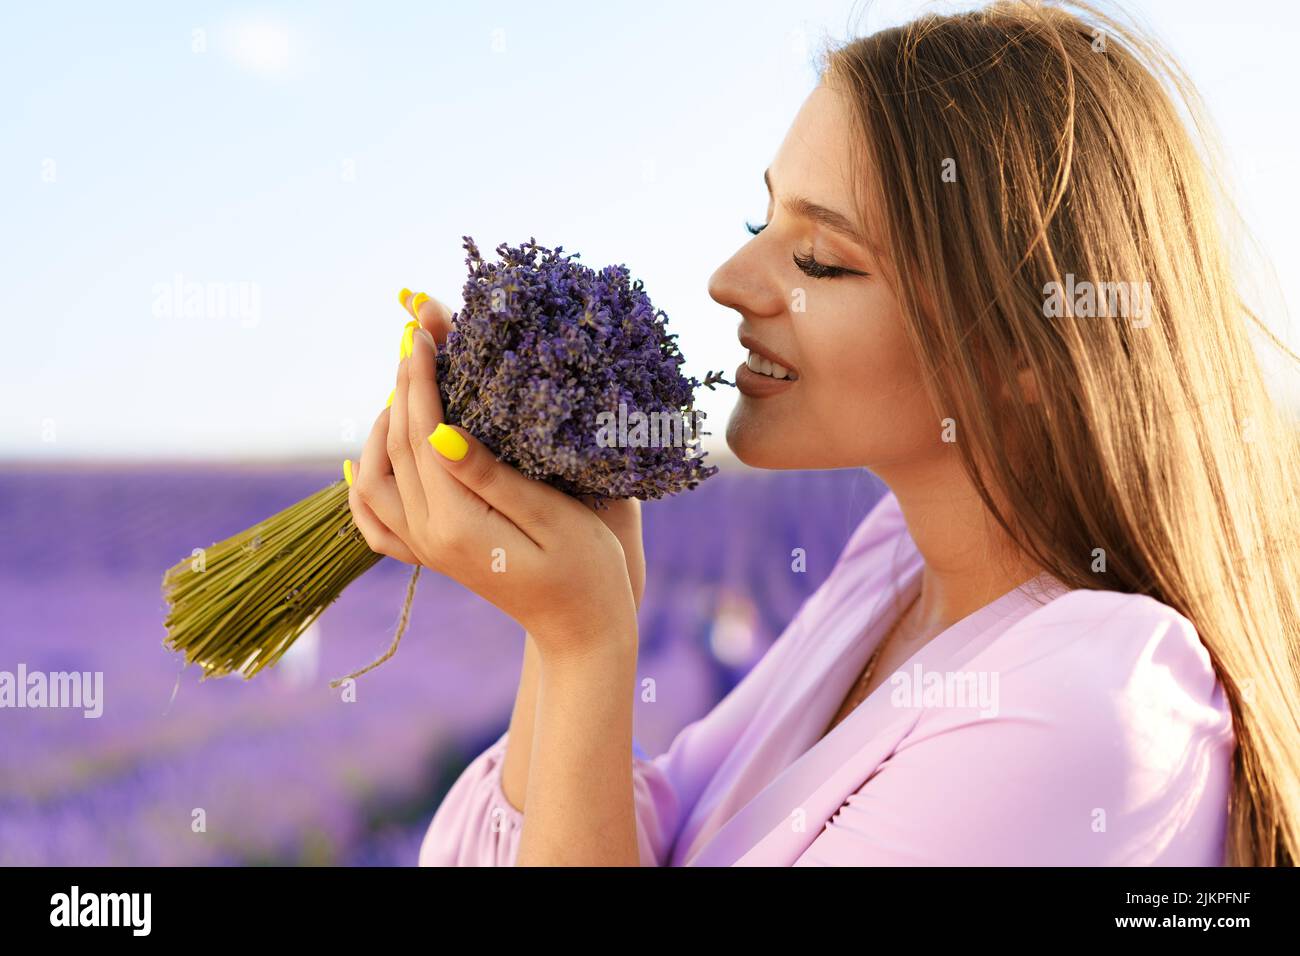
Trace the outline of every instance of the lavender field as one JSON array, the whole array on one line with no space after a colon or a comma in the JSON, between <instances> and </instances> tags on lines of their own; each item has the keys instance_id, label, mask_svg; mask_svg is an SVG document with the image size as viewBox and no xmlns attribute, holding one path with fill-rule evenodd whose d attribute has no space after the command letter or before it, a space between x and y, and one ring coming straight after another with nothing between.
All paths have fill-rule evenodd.
<instances>
[{"instance_id":1,"label":"lavender field","mask_svg":"<svg viewBox=\"0 0 1300 956\"><path fill-rule=\"evenodd\" d=\"M428 573L421 580L411 626L395 659L357 680L356 702L346 702L327 683L371 661L389 645L409 569L388 559L352 586L276 669L247 682L237 677L202 682L163 646L161 573L193 549L230 535L335 479L335 468L152 468L42 469L9 467L0 479L0 670L103 672L103 715L95 720L70 709L0 709L0 865L186 865L223 864L413 865L428 820L461 768L506 728L518 674L523 636L515 624L458 585ZM636 741L642 753L661 753L681 727L705 713L753 664L830 570L847 536L881 493L879 482L863 471L767 473L725 470L695 492L644 506L649 581L641 618L640 678L654 677L658 699L636 704ZM791 571L791 550L806 549L807 573Z\"/></svg>"}]
</instances>

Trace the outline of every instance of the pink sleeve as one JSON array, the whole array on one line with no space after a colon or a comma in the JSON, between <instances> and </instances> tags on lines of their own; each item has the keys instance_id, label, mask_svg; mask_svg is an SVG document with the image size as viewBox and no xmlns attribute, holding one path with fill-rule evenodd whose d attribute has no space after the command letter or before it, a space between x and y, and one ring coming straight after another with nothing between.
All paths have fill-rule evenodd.
<instances>
[{"instance_id":1,"label":"pink sleeve","mask_svg":"<svg viewBox=\"0 0 1300 956\"><path fill-rule=\"evenodd\" d=\"M913 731L865 783L849 797L794 865L1221 865L1231 767L1231 717L1208 656L1189 620L1151 598L1107 592L1074 592L1054 621L1016 636L1014 656L988 665L999 677L996 714L984 717L970 709L924 708Z\"/></svg>"},{"instance_id":2,"label":"pink sleeve","mask_svg":"<svg viewBox=\"0 0 1300 956\"><path fill-rule=\"evenodd\" d=\"M737 742L780 677L803 648L805 635L816 632L817 622L838 593L837 572L850 558L899 524L895 512L886 507L874 509L855 529L827 579L802 605L788 626L753 668L712 711L680 730L667 751L652 759L634 757L634 791L641 865L667 865L684 821L718 768ZM448 792L428 828L419 853L420 866L511 866L516 861L523 814L509 803L501 788L501 768L508 732L472 761Z\"/></svg>"},{"instance_id":3,"label":"pink sleeve","mask_svg":"<svg viewBox=\"0 0 1300 956\"><path fill-rule=\"evenodd\" d=\"M633 756L633 766L638 838L642 866L666 866L682 823L712 775L760 705L800 629L801 612L758 663L711 712L681 729L666 752L652 759ZM524 814L512 806L502 792L501 769L508 737L508 731L467 766L445 797L428 828L419 853L420 866L514 866Z\"/></svg>"},{"instance_id":4,"label":"pink sleeve","mask_svg":"<svg viewBox=\"0 0 1300 956\"><path fill-rule=\"evenodd\" d=\"M467 766L447 794L429 826L419 852L419 866L511 866L515 865L524 814L510 803L502 790L501 769L509 736L507 731ZM678 803L671 781L656 762L634 756L634 794L642 865L657 865L667 855L671 831L678 817Z\"/></svg>"},{"instance_id":5,"label":"pink sleeve","mask_svg":"<svg viewBox=\"0 0 1300 956\"><path fill-rule=\"evenodd\" d=\"M815 620L830 594L829 580L805 602L786 629L742 680L709 713L681 729L666 752L652 759L634 757L634 794L642 866L667 865L683 822L716 771L754 717L781 674L802 646L801 638L809 632L808 622ZM512 866L516 859L523 814L509 803L501 789L501 768L508 732L472 761L449 790L428 828L419 853L420 866Z\"/></svg>"},{"instance_id":6,"label":"pink sleeve","mask_svg":"<svg viewBox=\"0 0 1300 956\"><path fill-rule=\"evenodd\" d=\"M501 782L501 764L504 758L508 735L508 731L474 759L464 770L447 793L435 814L420 847L418 862L420 866L512 866L517 853L522 813L511 805L503 793Z\"/></svg>"}]
</instances>

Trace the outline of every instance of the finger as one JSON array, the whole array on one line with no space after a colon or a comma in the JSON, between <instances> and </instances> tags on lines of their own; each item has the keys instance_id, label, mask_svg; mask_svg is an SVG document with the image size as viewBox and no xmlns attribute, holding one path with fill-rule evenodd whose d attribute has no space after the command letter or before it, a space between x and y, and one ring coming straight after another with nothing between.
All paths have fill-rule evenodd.
<instances>
[{"instance_id":1,"label":"finger","mask_svg":"<svg viewBox=\"0 0 1300 956\"><path fill-rule=\"evenodd\" d=\"M378 416L367 438L360 461L352 463L351 500L359 500L389 530L403 540L409 537L406 514L391 468L385 446L390 412L386 410Z\"/></svg>"},{"instance_id":2,"label":"finger","mask_svg":"<svg viewBox=\"0 0 1300 956\"><path fill-rule=\"evenodd\" d=\"M399 388L399 395L405 394L403 407L410 450L423 483L429 504L429 521L439 527L439 539L465 554L484 554L501 547L512 550L526 546L537 547L538 542L440 466L428 438L443 422L443 408L436 378L436 346L428 331L420 330L415 336L411 355L405 362L406 389Z\"/></svg>"},{"instance_id":3,"label":"finger","mask_svg":"<svg viewBox=\"0 0 1300 956\"><path fill-rule=\"evenodd\" d=\"M593 496L581 496L580 500L592 509L593 513L620 538L640 535L642 523L641 510L641 502L635 498L605 500L600 508L595 506Z\"/></svg>"},{"instance_id":4,"label":"finger","mask_svg":"<svg viewBox=\"0 0 1300 956\"><path fill-rule=\"evenodd\" d=\"M376 419L364 443L360 462L364 462L364 469L374 469L379 476L393 476L393 469L385 445L391 411L387 408ZM359 475L363 466L358 462L354 467L354 474Z\"/></svg>"},{"instance_id":5,"label":"finger","mask_svg":"<svg viewBox=\"0 0 1300 956\"><path fill-rule=\"evenodd\" d=\"M432 335L436 343L445 343L447 335L451 329L452 312L447 306L438 300L427 296L423 293L418 293L413 299L413 307L415 316L423 328Z\"/></svg>"},{"instance_id":6,"label":"finger","mask_svg":"<svg viewBox=\"0 0 1300 956\"><path fill-rule=\"evenodd\" d=\"M451 327L452 312L446 305L424 293L412 293L407 289L402 289L398 296L403 306L420 325L433 336L435 342L440 344L444 342Z\"/></svg>"},{"instance_id":7,"label":"finger","mask_svg":"<svg viewBox=\"0 0 1300 956\"><path fill-rule=\"evenodd\" d=\"M541 482L526 478L514 468L498 460L489 449L463 429L441 423L432 431L427 444L433 451L433 457L442 468L475 495L499 512L541 547L545 547L559 521L564 520L575 510L586 512L585 506L559 491Z\"/></svg>"},{"instance_id":8,"label":"finger","mask_svg":"<svg viewBox=\"0 0 1300 956\"><path fill-rule=\"evenodd\" d=\"M438 393L437 347L428 333L421 329L415 336L411 357L403 363L407 368L407 440L411 446L411 454L430 500L438 503L439 521L456 520L466 515L481 516L488 509L485 504L437 463L428 438L443 420L442 395Z\"/></svg>"},{"instance_id":9,"label":"finger","mask_svg":"<svg viewBox=\"0 0 1300 956\"><path fill-rule=\"evenodd\" d=\"M419 560L396 534L380 520L371 508L360 497L360 491L355 483L349 491L349 505L354 522L370 549L374 552L392 557L409 564L419 564Z\"/></svg>"},{"instance_id":10,"label":"finger","mask_svg":"<svg viewBox=\"0 0 1300 956\"><path fill-rule=\"evenodd\" d=\"M398 367L397 381L393 401L388 410L388 424L385 434L385 450L391 464L398 493L405 509L408 526L419 526L424 524L428 517L429 499L408 438L407 409L408 373L409 361L403 358ZM404 334L402 353L406 354L406 339Z\"/></svg>"},{"instance_id":11,"label":"finger","mask_svg":"<svg viewBox=\"0 0 1300 956\"><path fill-rule=\"evenodd\" d=\"M411 304L415 294L409 289L404 287L399 292L399 300L403 309L407 311L413 319L415 316Z\"/></svg>"},{"instance_id":12,"label":"finger","mask_svg":"<svg viewBox=\"0 0 1300 956\"><path fill-rule=\"evenodd\" d=\"M406 433L412 459L427 488L431 491L438 489L452 497L451 503L466 504L465 490L439 466L432 455L428 439L437 426L444 421L444 411L436 379L436 348L430 335L422 330L414 338L413 350L409 359L402 364L406 367L407 382L404 412L406 419Z\"/></svg>"}]
</instances>

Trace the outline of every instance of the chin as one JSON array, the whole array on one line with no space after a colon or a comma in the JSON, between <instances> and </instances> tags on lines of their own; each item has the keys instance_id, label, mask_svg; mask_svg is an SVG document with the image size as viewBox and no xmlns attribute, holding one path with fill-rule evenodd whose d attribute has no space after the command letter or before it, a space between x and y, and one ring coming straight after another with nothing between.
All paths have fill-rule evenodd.
<instances>
[{"instance_id":1,"label":"chin","mask_svg":"<svg viewBox=\"0 0 1300 956\"><path fill-rule=\"evenodd\" d=\"M751 467L776 470L815 467L802 463L797 455L792 454L791 443L783 440L777 430L763 427L738 405L728 420L725 436L727 446L740 462Z\"/></svg>"},{"instance_id":2,"label":"chin","mask_svg":"<svg viewBox=\"0 0 1300 956\"><path fill-rule=\"evenodd\" d=\"M880 456L871 454L875 449L851 445L836 434L811 433L790 415L759 414L742 400L733 410L726 427L725 438L728 447L739 461L750 467L771 470L830 470L852 468L872 468L866 462ZM943 445L944 449L952 449L952 445Z\"/></svg>"}]
</instances>

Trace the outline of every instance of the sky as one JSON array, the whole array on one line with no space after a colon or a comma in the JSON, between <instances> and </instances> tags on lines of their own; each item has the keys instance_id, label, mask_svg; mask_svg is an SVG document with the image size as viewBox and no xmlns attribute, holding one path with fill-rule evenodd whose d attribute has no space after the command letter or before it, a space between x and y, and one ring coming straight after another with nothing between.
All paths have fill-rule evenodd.
<instances>
[{"instance_id":1,"label":"sky","mask_svg":"<svg viewBox=\"0 0 1300 956\"><path fill-rule=\"evenodd\" d=\"M821 44L962 4L835 0L759 2L572 3L253 3L5 4L0 29L0 460L268 460L355 454L391 389L403 322L396 292L405 285L458 307L465 271L462 235L486 248L528 239L578 252L590 266L626 262L670 320L693 374L734 369L745 357L736 340L737 315L707 297L707 279L765 217L763 172L815 78L813 58ZM1300 5L1260 1L1144 0L1127 4L1179 57L1208 102L1228 155L1233 188L1252 232L1283 280L1300 267L1300 202L1293 187L1300 135L1292 103ZM708 445L717 451L734 391L702 392L699 404L714 427ZM1270 314L1272 326L1298 352L1294 294L1278 283L1291 308ZM1275 372L1280 389L1300 386L1294 369Z\"/></svg>"}]
</instances>

